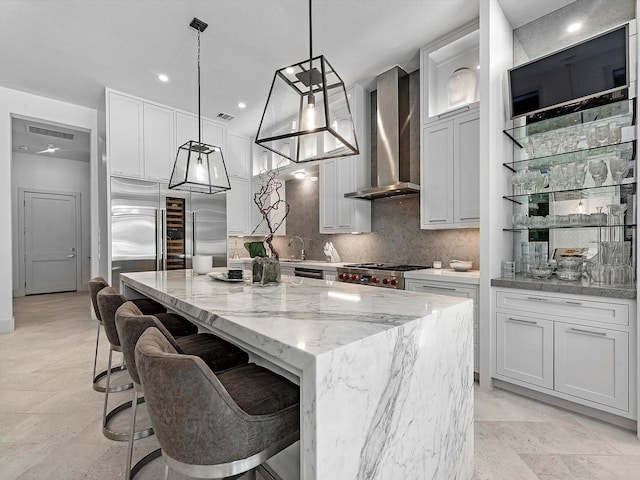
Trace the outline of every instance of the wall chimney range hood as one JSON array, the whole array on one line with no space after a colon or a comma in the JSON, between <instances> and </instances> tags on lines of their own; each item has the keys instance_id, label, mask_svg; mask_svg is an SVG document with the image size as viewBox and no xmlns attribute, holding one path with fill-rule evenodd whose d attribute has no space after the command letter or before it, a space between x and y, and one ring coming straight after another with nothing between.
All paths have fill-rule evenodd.
<instances>
[{"instance_id":1,"label":"wall chimney range hood","mask_svg":"<svg viewBox=\"0 0 640 480\"><path fill-rule=\"evenodd\" d=\"M376 127L376 146L372 150L377 152L375 161L372 158L372 187L345 194L344 198L357 198L371 200L401 195L415 194L420 192L420 185L411 181L411 177L419 178L418 172L419 162L411 161L409 147L410 140L409 135L410 106L409 97L409 75L399 67L395 67L377 76Z\"/></svg>"}]
</instances>

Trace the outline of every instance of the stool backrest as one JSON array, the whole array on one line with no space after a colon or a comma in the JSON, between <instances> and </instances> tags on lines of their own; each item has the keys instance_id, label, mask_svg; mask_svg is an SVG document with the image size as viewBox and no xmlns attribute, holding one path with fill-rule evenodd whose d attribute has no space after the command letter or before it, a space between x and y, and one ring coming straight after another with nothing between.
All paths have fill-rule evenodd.
<instances>
[{"instance_id":1,"label":"stool backrest","mask_svg":"<svg viewBox=\"0 0 640 480\"><path fill-rule=\"evenodd\" d=\"M102 321L99 309L97 303L97 296L98 292L109 285L102 277L96 277L91 279L88 284L90 295L91 300L95 315L99 321Z\"/></svg>"},{"instance_id":2,"label":"stool backrest","mask_svg":"<svg viewBox=\"0 0 640 480\"><path fill-rule=\"evenodd\" d=\"M214 466L246 459L264 449L265 439L278 432L271 431L271 415L250 415L239 407L215 375L200 358L190 355L179 355L160 331L150 327L142 335L136 344L135 353L138 372L145 394L145 399L151 421L164 456L186 465ZM226 477L231 473L211 477Z\"/></svg>"},{"instance_id":3,"label":"stool backrest","mask_svg":"<svg viewBox=\"0 0 640 480\"><path fill-rule=\"evenodd\" d=\"M156 317L152 315L144 315L136 305L132 301L127 301L116 310L115 317L116 328L129 374L133 381L139 385L141 384L135 360L135 347L139 338L146 329L150 327L155 327L162 333L177 353L183 353L172 335Z\"/></svg>"},{"instance_id":4,"label":"stool backrest","mask_svg":"<svg viewBox=\"0 0 640 480\"><path fill-rule=\"evenodd\" d=\"M115 323L115 313L119 307L127 301L126 297L125 297L112 287L105 287L97 293L97 303L107 338L112 346L121 346Z\"/></svg>"}]
</instances>

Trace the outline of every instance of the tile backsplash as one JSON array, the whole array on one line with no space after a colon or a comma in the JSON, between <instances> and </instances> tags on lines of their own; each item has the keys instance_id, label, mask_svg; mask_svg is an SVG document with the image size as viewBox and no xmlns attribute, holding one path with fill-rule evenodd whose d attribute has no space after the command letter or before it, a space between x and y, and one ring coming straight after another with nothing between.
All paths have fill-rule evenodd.
<instances>
[{"instance_id":1,"label":"tile backsplash","mask_svg":"<svg viewBox=\"0 0 640 480\"><path fill-rule=\"evenodd\" d=\"M287 220L287 236L276 236L273 243L282 258L300 255L300 243L295 241L290 249L287 245L289 236L298 235L304 239L307 259L324 260L323 245L331 240L344 262L384 262L432 265L434 260L441 260L446 267L451 259L473 260L473 269L479 269L479 229L431 230L420 230L420 214L419 195L375 200L372 205L372 233L360 234L319 234L319 194L318 183L307 180L291 180L286 183L287 200L292 207ZM228 245L232 256L237 241L239 257L248 257L248 253L243 246L245 241L263 240L259 237L230 237Z\"/></svg>"}]
</instances>

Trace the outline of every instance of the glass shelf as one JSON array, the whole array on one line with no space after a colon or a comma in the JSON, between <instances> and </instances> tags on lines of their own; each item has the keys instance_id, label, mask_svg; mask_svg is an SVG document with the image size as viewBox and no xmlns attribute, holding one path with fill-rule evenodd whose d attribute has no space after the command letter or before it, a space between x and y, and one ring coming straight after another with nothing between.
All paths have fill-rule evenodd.
<instances>
[{"instance_id":1,"label":"glass shelf","mask_svg":"<svg viewBox=\"0 0 640 480\"><path fill-rule=\"evenodd\" d=\"M553 191L546 189L538 193L526 193L515 195L509 195L503 196L503 198L519 204L532 203L546 203L575 200L576 201L607 197L612 197L625 198L635 194L637 188L635 179L628 178L623 180L623 184L610 185L606 185L599 187L589 187L576 189L560 190Z\"/></svg>"},{"instance_id":2,"label":"glass shelf","mask_svg":"<svg viewBox=\"0 0 640 480\"><path fill-rule=\"evenodd\" d=\"M513 140L519 147L524 148L524 143L532 137L554 132L561 129L565 131L574 131L586 136L585 127L594 127L598 124L614 122L622 127L632 125L634 118L634 99L620 101L566 114L509 129L503 130L505 134Z\"/></svg>"},{"instance_id":3,"label":"glass shelf","mask_svg":"<svg viewBox=\"0 0 640 480\"><path fill-rule=\"evenodd\" d=\"M517 159L512 162L503 163L504 166L512 171L520 171L528 169L539 169L544 173L554 166L567 164L575 162L585 163L594 160L603 160L607 162L610 157L615 155L628 160L630 163L635 162L635 140L631 140L624 142L593 148L578 149L574 151L533 158Z\"/></svg>"},{"instance_id":4,"label":"glass shelf","mask_svg":"<svg viewBox=\"0 0 640 480\"><path fill-rule=\"evenodd\" d=\"M565 229L576 229L599 228L630 228L634 229L638 226L635 224L613 225L589 225L586 224L582 225L570 225L554 226L532 227L524 227L504 228L503 231L508 232L517 232L540 231L554 230Z\"/></svg>"}]
</instances>

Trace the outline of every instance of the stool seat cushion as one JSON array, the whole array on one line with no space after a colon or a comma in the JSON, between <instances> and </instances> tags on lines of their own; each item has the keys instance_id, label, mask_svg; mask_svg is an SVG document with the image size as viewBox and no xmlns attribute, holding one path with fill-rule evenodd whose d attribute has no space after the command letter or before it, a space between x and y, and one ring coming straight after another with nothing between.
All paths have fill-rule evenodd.
<instances>
[{"instance_id":1,"label":"stool seat cushion","mask_svg":"<svg viewBox=\"0 0 640 480\"><path fill-rule=\"evenodd\" d=\"M216 372L229 369L240 365L247 364L249 359L248 354L236 346L210 333L200 333L198 334L175 338L176 342L182 353L196 356L202 359L212 371Z\"/></svg>"},{"instance_id":2,"label":"stool seat cushion","mask_svg":"<svg viewBox=\"0 0 640 480\"><path fill-rule=\"evenodd\" d=\"M173 313L159 313L154 315L174 337L190 335L196 334L198 331L198 327L180 315Z\"/></svg>"},{"instance_id":3,"label":"stool seat cushion","mask_svg":"<svg viewBox=\"0 0 640 480\"><path fill-rule=\"evenodd\" d=\"M143 314L152 315L163 313L167 311L165 307L159 303L151 299L145 298L140 298L131 300L140 310Z\"/></svg>"},{"instance_id":4,"label":"stool seat cushion","mask_svg":"<svg viewBox=\"0 0 640 480\"><path fill-rule=\"evenodd\" d=\"M288 380L264 368L252 363L225 371L217 373L218 378L229 394L242 410L251 415L267 415L276 413L299 402L299 387Z\"/></svg>"}]
</instances>

